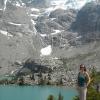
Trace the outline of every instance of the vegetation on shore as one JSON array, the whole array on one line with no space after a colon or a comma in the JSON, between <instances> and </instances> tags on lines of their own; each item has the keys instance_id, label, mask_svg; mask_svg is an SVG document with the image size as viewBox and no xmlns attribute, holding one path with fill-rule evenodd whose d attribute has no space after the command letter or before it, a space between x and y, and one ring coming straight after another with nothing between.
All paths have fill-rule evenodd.
<instances>
[{"instance_id":1,"label":"vegetation on shore","mask_svg":"<svg viewBox=\"0 0 100 100\"><path fill-rule=\"evenodd\" d=\"M28 78L26 76L19 76L20 77L12 76L10 77L9 75L7 78L4 78L0 80L0 85L10 85L10 84L16 84L16 85L35 85L38 84L38 85L56 85L56 86L62 86L64 84L62 83L62 79L60 79L59 81L56 82L53 82L51 81L50 75L48 75L48 78L43 78L43 76L39 75L38 79L36 80L37 82L36 83L33 77L32 78L30 74ZM9 78L11 78L9 79ZM9 77L9 78L8 78Z\"/></svg>"},{"instance_id":2,"label":"vegetation on shore","mask_svg":"<svg viewBox=\"0 0 100 100\"><path fill-rule=\"evenodd\" d=\"M58 97L52 96L54 95L49 95L47 99L48 100L63 100L63 95L62 97L61 93L59 93Z\"/></svg>"}]
</instances>

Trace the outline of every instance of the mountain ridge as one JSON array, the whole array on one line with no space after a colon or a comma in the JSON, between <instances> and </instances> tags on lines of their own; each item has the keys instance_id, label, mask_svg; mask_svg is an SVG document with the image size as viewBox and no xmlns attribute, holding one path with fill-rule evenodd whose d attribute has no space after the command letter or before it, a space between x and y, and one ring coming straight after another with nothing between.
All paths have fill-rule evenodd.
<instances>
[{"instance_id":1,"label":"mountain ridge","mask_svg":"<svg viewBox=\"0 0 100 100\"><path fill-rule=\"evenodd\" d=\"M17 68L12 66L16 61L23 62L23 60L31 58L34 59L55 58L55 57L59 59L62 58L71 58L76 57L78 60L77 55L86 54L90 52L93 52L98 53L99 51L99 46L96 42L100 43L99 42L99 38L98 41L95 39L91 41L89 40L90 36L94 38L94 35L91 35L91 33L86 32L87 37L84 37L84 34L80 32L77 28L74 28L74 26L77 27L81 26L80 30L82 27L86 27L88 29L86 25L83 26L84 20L83 23L80 17L82 17L80 13L87 12L87 11L89 7L93 9L93 11L98 8L99 4L92 6L88 3L83 8L78 11L77 9L65 9L59 8L57 5L58 9L54 7L54 10L48 10L48 8L53 6L48 5L47 7L44 6L43 8L32 6L34 5L26 5L26 3L36 2L35 1L21 0L22 1L16 0L8 0L4 2L6 3L0 2L1 6L0 15L0 38L1 44L0 42L0 47L2 47L0 50L0 67L1 65L0 72L2 74L4 74L16 69ZM88 19L91 14L92 14L92 10L87 16ZM95 21L96 16L92 16L91 19L94 18ZM98 60L95 64L97 63L97 67L99 64ZM95 48L96 44L98 46L96 50ZM91 57L90 58L90 62L93 61ZM48 52L43 53L44 50ZM95 13L99 16L98 12ZM91 23L91 20L89 20L89 23ZM99 31L97 34L99 35ZM88 21L87 18L86 21ZM85 61L86 60L82 61L85 62ZM96 58L97 59L100 57Z\"/></svg>"}]
</instances>

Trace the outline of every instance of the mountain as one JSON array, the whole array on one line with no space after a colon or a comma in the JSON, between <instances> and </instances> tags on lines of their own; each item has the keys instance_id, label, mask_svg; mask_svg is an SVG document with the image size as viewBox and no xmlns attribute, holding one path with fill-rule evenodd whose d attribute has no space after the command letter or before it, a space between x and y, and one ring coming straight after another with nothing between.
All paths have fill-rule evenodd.
<instances>
[{"instance_id":1,"label":"mountain","mask_svg":"<svg viewBox=\"0 0 100 100\"><path fill-rule=\"evenodd\" d=\"M87 4L83 7L83 4L81 7L77 8L73 6L73 2L69 2L69 3L65 0L63 2L60 0L29 0L1 0L0 3L0 74L12 73L10 72L13 70L20 69L20 66L13 65L17 62L20 63L26 62L25 61L30 58L35 60L40 59L45 60L41 63L43 63L49 58L50 60L54 58L68 58L68 59L72 58L74 62L73 63L73 64L83 62L89 63L86 61L87 57L91 63L94 60L93 57L96 59L94 63L98 65L99 65L98 59L99 58L99 54L97 58L94 54L99 52L99 40L98 42L96 38L92 41L90 41L90 37L93 38L96 36L100 37L99 36L99 11L100 5L92 2ZM85 59L80 60L78 55L83 55L81 56ZM56 63L52 61L54 65ZM70 60L69 59L70 62L67 63L73 62ZM78 1L75 3L79 3ZM98 22L97 24L97 20L98 18ZM82 56L86 55L85 57ZM67 6L70 5L70 7Z\"/></svg>"},{"instance_id":2,"label":"mountain","mask_svg":"<svg viewBox=\"0 0 100 100\"><path fill-rule=\"evenodd\" d=\"M7 0L10 1L13 5L22 6L32 7L39 8L43 8L48 7L50 3L49 4L49 0Z\"/></svg>"},{"instance_id":3,"label":"mountain","mask_svg":"<svg viewBox=\"0 0 100 100\"><path fill-rule=\"evenodd\" d=\"M99 20L100 16L100 3L99 3L91 2L93 3L89 3L84 6L78 13L76 19L76 21L72 24L72 28L73 30L78 32L80 36L81 35L82 36L82 40L87 42L90 41L99 40L100 38L100 33L99 35L100 29L100 18Z\"/></svg>"},{"instance_id":4,"label":"mountain","mask_svg":"<svg viewBox=\"0 0 100 100\"><path fill-rule=\"evenodd\" d=\"M27 13L27 11L28 9L24 7L19 7L15 5L13 5L13 3L9 1L7 1L6 4L6 9L1 9L0 12L0 44L0 64L1 68L0 73L3 74L4 74L12 70L17 69L11 65L16 61L21 62L25 59L32 57L38 58L40 55L41 41L40 43L38 34L36 35L35 25L34 27L33 22L34 22Z\"/></svg>"},{"instance_id":5,"label":"mountain","mask_svg":"<svg viewBox=\"0 0 100 100\"><path fill-rule=\"evenodd\" d=\"M43 8L48 7L50 3L49 4L49 0L32 0L27 3L25 4L28 6L30 6L38 8Z\"/></svg>"}]
</instances>

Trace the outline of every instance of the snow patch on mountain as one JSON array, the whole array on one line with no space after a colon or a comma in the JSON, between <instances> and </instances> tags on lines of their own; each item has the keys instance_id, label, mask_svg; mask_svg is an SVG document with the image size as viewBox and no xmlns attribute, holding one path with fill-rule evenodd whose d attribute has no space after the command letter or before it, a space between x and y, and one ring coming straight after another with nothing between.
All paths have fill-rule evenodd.
<instances>
[{"instance_id":1,"label":"snow patch on mountain","mask_svg":"<svg viewBox=\"0 0 100 100\"><path fill-rule=\"evenodd\" d=\"M82 36L78 36L78 37L75 38L78 39L82 38Z\"/></svg>"},{"instance_id":2,"label":"snow patch on mountain","mask_svg":"<svg viewBox=\"0 0 100 100\"><path fill-rule=\"evenodd\" d=\"M35 25L36 24L35 21L31 19L32 24Z\"/></svg>"},{"instance_id":3,"label":"snow patch on mountain","mask_svg":"<svg viewBox=\"0 0 100 100\"><path fill-rule=\"evenodd\" d=\"M67 0L52 0L51 3L51 5L65 5L66 1Z\"/></svg>"},{"instance_id":4,"label":"snow patch on mountain","mask_svg":"<svg viewBox=\"0 0 100 100\"><path fill-rule=\"evenodd\" d=\"M50 18L51 21L52 19L52 21L56 19L57 18Z\"/></svg>"},{"instance_id":5,"label":"snow patch on mountain","mask_svg":"<svg viewBox=\"0 0 100 100\"><path fill-rule=\"evenodd\" d=\"M37 31L35 27L34 26L36 24L34 20L31 19L32 25L33 23L33 28L35 36L37 33Z\"/></svg>"},{"instance_id":6,"label":"snow patch on mountain","mask_svg":"<svg viewBox=\"0 0 100 100\"><path fill-rule=\"evenodd\" d=\"M51 45L46 46L48 47L42 48L40 52L41 52L41 55L39 56L47 56L51 54L52 53L52 49Z\"/></svg>"},{"instance_id":7,"label":"snow patch on mountain","mask_svg":"<svg viewBox=\"0 0 100 100\"><path fill-rule=\"evenodd\" d=\"M16 2L16 6L18 7L22 7L21 6L19 2Z\"/></svg>"},{"instance_id":8,"label":"snow patch on mountain","mask_svg":"<svg viewBox=\"0 0 100 100\"><path fill-rule=\"evenodd\" d=\"M39 15L34 14L30 14L31 17L33 17L37 18Z\"/></svg>"},{"instance_id":9,"label":"snow patch on mountain","mask_svg":"<svg viewBox=\"0 0 100 100\"><path fill-rule=\"evenodd\" d=\"M25 6L25 2L24 4L21 0L9 0L7 1L13 5L13 6L20 7L24 7Z\"/></svg>"},{"instance_id":10,"label":"snow patch on mountain","mask_svg":"<svg viewBox=\"0 0 100 100\"><path fill-rule=\"evenodd\" d=\"M25 6L25 3L22 2L22 0L19 0L21 5L24 6Z\"/></svg>"},{"instance_id":11,"label":"snow patch on mountain","mask_svg":"<svg viewBox=\"0 0 100 100\"><path fill-rule=\"evenodd\" d=\"M8 0L4 0L4 12L6 8L6 4Z\"/></svg>"},{"instance_id":12,"label":"snow patch on mountain","mask_svg":"<svg viewBox=\"0 0 100 100\"><path fill-rule=\"evenodd\" d=\"M14 22L7 22L10 24L17 26L21 26L23 24L12 23Z\"/></svg>"},{"instance_id":13,"label":"snow patch on mountain","mask_svg":"<svg viewBox=\"0 0 100 100\"><path fill-rule=\"evenodd\" d=\"M48 35L46 34L40 34L41 37L46 37Z\"/></svg>"},{"instance_id":14,"label":"snow patch on mountain","mask_svg":"<svg viewBox=\"0 0 100 100\"><path fill-rule=\"evenodd\" d=\"M31 8L31 12L32 11L40 12L40 10L36 8Z\"/></svg>"},{"instance_id":15,"label":"snow patch on mountain","mask_svg":"<svg viewBox=\"0 0 100 100\"><path fill-rule=\"evenodd\" d=\"M53 34L52 32L51 35L55 35L61 32L61 30L54 30Z\"/></svg>"},{"instance_id":16,"label":"snow patch on mountain","mask_svg":"<svg viewBox=\"0 0 100 100\"><path fill-rule=\"evenodd\" d=\"M13 37L13 35L12 35L6 31L0 30L0 33L8 37Z\"/></svg>"}]
</instances>

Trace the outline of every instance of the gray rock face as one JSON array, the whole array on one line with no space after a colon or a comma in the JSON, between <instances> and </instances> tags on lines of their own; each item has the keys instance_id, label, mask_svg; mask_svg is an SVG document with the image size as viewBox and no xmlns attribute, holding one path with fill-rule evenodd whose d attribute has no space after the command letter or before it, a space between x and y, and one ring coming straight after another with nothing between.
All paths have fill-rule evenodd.
<instances>
[{"instance_id":1,"label":"gray rock face","mask_svg":"<svg viewBox=\"0 0 100 100\"><path fill-rule=\"evenodd\" d=\"M67 13L67 11L62 9L58 9L54 10L54 11L50 13L49 17L52 18L58 18L59 16Z\"/></svg>"},{"instance_id":2,"label":"gray rock face","mask_svg":"<svg viewBox=\"0 0 100 100\"><path fill-rule=\"evenodd\" d=\"M43 34L48 34L53 33L54 28L55 29L58 30L62 30L63 28L61 25L56 22L49 19L47 20L45 20L41 22L37 22L36 27L37 31Z\"/></svg>"},{"instance_id":3,"label":"gray rock face","mask_svg":"<svg viewBox=\"0 0 100 100\"><path fill-rule=\"evenodd\" d=\"M99 4L92 2L93 3L89 3L84 6L78 13L77 16L75 23L72 24L72 29L75 31L79 32L81 36L82 34L83 38L87 40L88 41L94 40L99 38L97 37L100 37L100 33L99 35L100 29L100 4Z\"/></svg>"},{"instance_id":4,"label":"gray rock face","mask_svg":"<svg viewBox=\"0 0 100 100\"><path fill-rule=\"evenodd\" d=\"M51 30L53 29L50 29L48 25L44 22L41 22L36 24L36 28L38 31L39 32L43 34L49 34L54 31Z\"/></svg>"},{"instance_id":5,"label":"gray rock face","mask_svg":"<svg viewBox=\"0 0 100 100\"><path fill-rule=\"evenodd\" d=\"M29 23L29 18L28 18L26 9L21 7L17 7L8 2L6 7L8 8L6 9L3 17L4 18L6 19L4 20L15 22L24 24Z\"/></svg>"},{"instance_id":6,"label":"gray rock face","mask_svg":"<svg viewBox=\"0 0 100 100\"><path fill-rule=\"evenodd\" d=\"M3 12L1 12L2 14L0 21L0 29L4 30L8 30L6 31L10 32L14 34L14 32L22 32L23 33L24 32L25 34L25 27L26 29L27 27L26 32L29 32L29 29L27 28L30 28L30 18L28 16L25 8L17 7L13 5L9 2L7 2L6 6L6 10Z\"/></svg>"},{"instance_id":7,"label":"gray rock face","mask_svg":"<svg viewBox=\"0 0 100 100\"><path fill-rule=\"evenodd\" d=\"M56 29L61 30L65 29L66 30L70 28L70 26L75 20L77 12L71 9L69 10L67 10L58 9L50 13L49 17L45 16L45 15L38 18L37 21L38 21L36 25L36 27L38 31L39 32L43 33L45 32L39 31L42 29L46 30L46 29L50 30L54 29L58 30ZM46 31L45 33L46 34Z\"/></svg>"},{"instance_id":8,"label":"gray rock face","mask_svg":"<svg viewBox=\"0 0 100 100\"><path fill-rule=\"evenodd\" d=\"M66 44L68 45L70 43L71 43L71 46L74 42L72 38L73 38L73 36L72 32L68 32L72 23L75 21L76 16L77 12L76 11L71 9L69 10L58 9L56 10L51 12L49 16L45 15L43 15L37 18L37 22L35 26L37 30L40 34L47 34L47 37L46 35L44 39L43 37L44 42L50 45L53 45L53 47L59 47L57 48L61 47L61 48L65 46ZM56 33L56 29L58 32L59 33ZM70 35L70 37L68 40L68 38L65 37L69 37ZM71 42L70 38L72 39L72 42ZM69 43L68 42L70 39L70 42ZM66 33L71 33L69 34ZM54 35L51 34L56 34Z\"/></svg>"},{"instance_id":9,"label":"gray rock face","mask_svg":"<svg viewBox=\"0 0 100 100\"><path fill-rule=\"evenodd\" d=\"M0 9L3 9L4 1L5 0L0 0Z\"/></svg>"},{"instance_id":10,"label":"gray rock face","mask_svg":"<svg viewBox=\"0 0 100 100\"><path fill-rule=\"evenodd\" d=\"M44 8L49 6L50 5L50 1L48 0L8 0L14 5L18 4L16 3L20 4L20 6L32 7L39 8Z\"/></svg>"},{"instance_id":11,"label":"gray rock face","mask_svg":"<svg viewBox=\"0 0 100 100\"><path fill-rule=\"evenodd\" d=\"M71 24L75 21L76 16L77 12L75 10L71 9L67 10L58 9L52 12L51 13L49 17L52 18L56 18L55 21L61 25L63 27L64 27L65 30L69 29Z\"/></svg>"},{"instance_id":12,"label":"gray rock face","mask_svg":"<svg viewBox=\"0 0 100 100\"><path fill-rule=\"evenodd\" d=\"M8 0L6 4L6 9L0 10L0 74L10 73L12 70L19 69L19 67L13 66L13 63L17 61L22 62L28 59L28 58L39 59L40 57L40 49L46 46L51 45L52 49L52 54L50 55L50 59L53 57L71 57L80 53L84 51L85 52L91 51L91 48L87 47L88 46L84 47L76 48L77 44L79 43L81 44L82 39L89 41L90 41L90 38L100 37L99 31L100 31L99 25L100 9L99 4L91 3L85 6L78 12L72 9L64 10L60 9L56 9L56 10L51 12L49 16L48 17L48 13L46 16L46 7L49 7L48 0ZM0 7L4 9L4 2L1 0L0 3ZM34 10L35 7L38 8L36 12L32 11L31 7ZM83 37L79 40L79 36ZM98 50L99 52L99 48L97 48ZM18 4L18 5L15 4L19 3ZM44 36L42 35L45 34Z\"/></svg>"},{"instance_id":13,"label":"gray rock face","mask_svg":"<svg viewBox=\"0 0 100 100\"><path fill-rule=\"evenodd\" d=\"M27 2L25 2L27 6L29 6L39 8L44 8L49 6L49 0L31 0ZM23 0L23 1L24 1L25 0ZM27 1L28 0L26 0L26 1Z\"/></svg>"},{"instance_id":14,"label":"gray rock face","mask_svg":"<svg viewBox=\"0 0 100 100\"><path fill-rule=\"evenodd\" d=\"M41 42L40 42L38 34L36 36L36 31L34 25L32 23L30 18L27 14L27 8L14 6L12 3L8 2L7 2L5 11L0 10L0 41L0 64L1 68L0 70L0 74L11 73L11 71L16 69L17 68L11 65L16 61L18 61L22 62L23 60L31 57L36 58L40 57L40 54Z\"/></svg>"},{"instance_id":15,"label":"gray rock face","mask_svg":"<svg viewBox=\"0 0 100 100\"><path fill-rule=\"evenodd\" d=\"M57 21L59 21L57 22L65 28L65 30L70 29L71 24L75 21L76 17L76 13L77 15L76 11L72 10L68 10L67 12L66 10L66 13L59 16Z\"/></svg>"}]
</instances>

